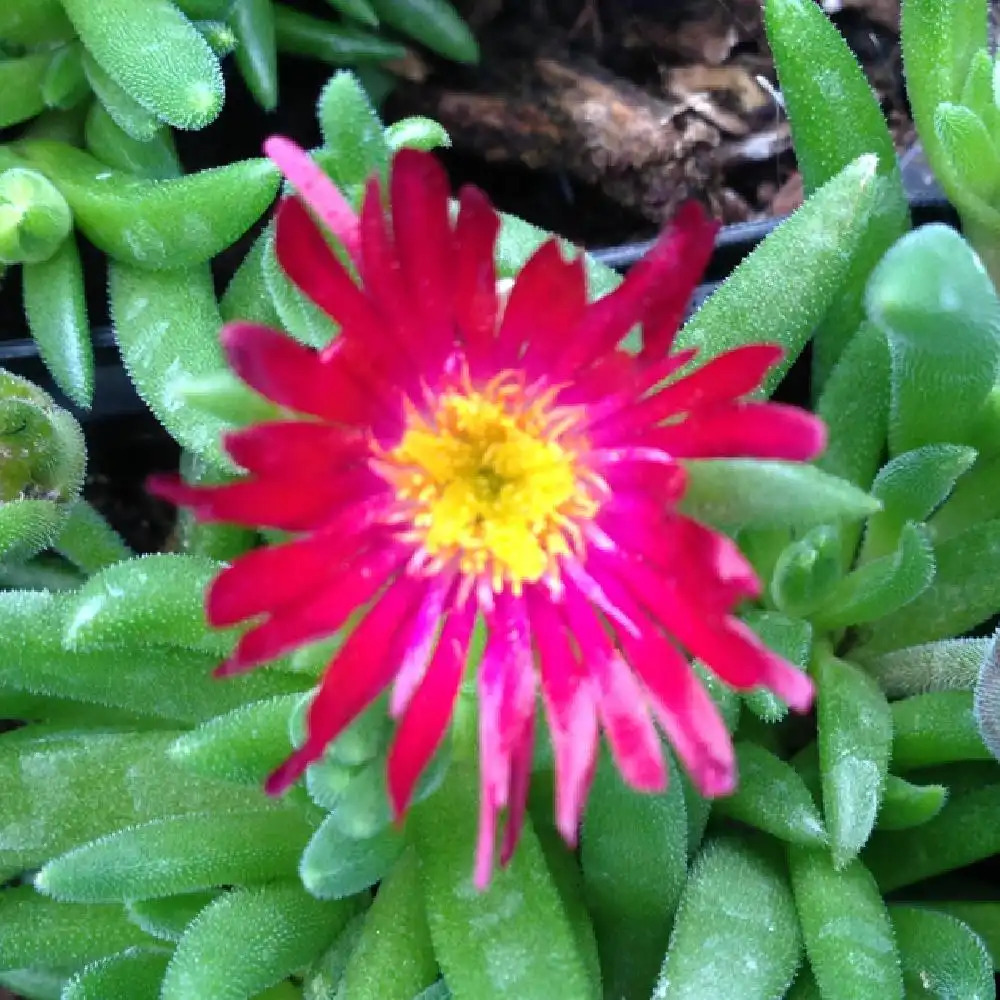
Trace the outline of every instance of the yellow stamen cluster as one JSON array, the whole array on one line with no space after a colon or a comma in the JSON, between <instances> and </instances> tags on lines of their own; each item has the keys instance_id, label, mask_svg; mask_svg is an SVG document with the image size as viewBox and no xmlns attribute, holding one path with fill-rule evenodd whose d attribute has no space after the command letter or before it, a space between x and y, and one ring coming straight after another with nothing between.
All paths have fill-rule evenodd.
<instances>
[{"instance_id":1,"label":"yellow stamen cluster","mask_svg":"<svg viewBox=\"0 0 1000 1000\"><path fill-rule=\"evenodd\" d=\"M412 534L435 564L455 563L466 576L485 576L496 591L509 584L516 594L524 584L558 573L558 558L581 547L580 524L596 514L598 482L578 461L583 439L573 432L580 419L579 409L552 405L556 390L531 395L514 373L502 373L478 391L467 384L439 396L427 414L411 411L400 445L385 454L378 467L395 487L398 497L413 509Z\"/></svg>"}]
</instances>

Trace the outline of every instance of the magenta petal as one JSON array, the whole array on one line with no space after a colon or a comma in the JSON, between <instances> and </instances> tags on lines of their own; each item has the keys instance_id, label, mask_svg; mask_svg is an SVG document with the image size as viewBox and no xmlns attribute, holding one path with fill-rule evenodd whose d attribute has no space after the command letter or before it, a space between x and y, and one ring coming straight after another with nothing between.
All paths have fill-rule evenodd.
<instances>
[{"instance_id":1,"label":"magenta petal","mask_svg":"<svg viewBox=\"0 0 1000 1000\"><path fill-rule=\"evenodd\" d=\"M378 344L388 335L379 316L363 289L359 287L329 246L302 204L293 198L286 198L279 204L275 225L275 250L282 268L293 282L320 308L342 326L346 335L357 337L369 344Z\"/></svg>"},{"instance_id":2,"label":"magenta petal","mask_svg":"<svg viewBox=\"0 0 1000 1000\"><path fill-rule=\"evenodd\" d=\"M275 658L298 646L333 634L345 624L351 613L372 598L404 563L406 554L395 546L384 545L373 552L356 558L350 568L343 567L332 582L309 599L289 606L272 609L272 617L243 635L233 653L220 670L224 674L236 673Z\"/></svg>"},{"instance_id":3,"label":"magenta petal","mask_svg":"<svg viewBox=\"0 0 1000 1000\"><path fill-rule=\"evenodd\" d=\"M679 458L710 458L743 457L797 461L809 461L821 453L826 443L826 429L821 420L807 411L777 403L745 402L718 405L697 410L679 423L653 429L643 436L646 442L665 449Z\"/></svg>"},{"instance_id":4,"label":"magenta petal","mask_svg":"<svg viewBox=\"0 0 1000 1000\"><path fill-rule=\"evenodd\" d=\"M566 339L581 319L586 308L585 274L580 256L564 263L558 242L554 238L546 241L534 252L516 278L503 314L498 341L497 367L504 367L517 363L526 347L531 361L556 354L565 347Z\"/></svg>"},{"instance_id":5,"label":"magenta petal","mask_svg":"<svg viewBox=\"0 0 1000 1000\"><path fill-rule=\"evenodd\" d=\"M566 593L566 607L573 632L580 648L588 650L587 667L597 686L596 706L616 765L629 785L643 791L658 791L666 787L667 777L658 735L647 709L645 692L613 645L590 605L571 587Z\"/></svg>"},{"instance_id":6,"label":"magenta petal","mask_svg":"<svg viewBox=\"0 0 1000 1000\"><path fill-rule=\"evenodd\" d=\"M511 775L508 808L503 840L501 845L500 862L501 866L506 866L513 855L520 837L526 812L531 773L534 740L533 723L533 712L534 706L532 702L532 717L525 725L520 740L513 748L511 756Z\"/></svg>"},{"instance_id":7,"label":"magenta petal","mask_svg":"<svg viewBox=\"0 0 1000 1000\"><path fill-rule=\"evenodd\" d=\"M720 227L718 222L708 218L701 204L691 201L682 205L650 256L655 256L657 269L657 294L649 305L643 318L643 348L640 360L656 360L668 351L679 328L692 295L712 255L716 235Z\"/></svg>"},{"instance_id":8,"label":"magenta petal","mask_svg":"<svg viewBox=\"0 0 1000 1000\"><path fill-rule=\"evenodd\" d=\"M595 690L586 665L578 662L569 642L566 624L543 591L531 592L530 609L532 631L538 651L540 680L543 702L550 727L555 763L556 791L555 814L557 828L568 844L575 845L581 817L594 770L598 739Z\"/></svg>"},{"instance_id":9,"label":"magenta petal","mask_svg":"<svg viewBox=\"0 0 1000 1000\"><path fill-rule=\"evenodd\" d=\"M630 663L649 691L655 713L671 744L701 794L709 798L732 793L736 779L735 758L730 736L718 709L682 655L648 623L641 640L636 641L627 636L621 637Z\"/></svg>"},{"instance_id":10,"label":"magenta petal","mask_svg":"<svg viewBox=\"0 0 1000 1000\"><path fill-rule=\"evenodd\" d=\"M399 653L396 626L408 617L422 596L423 582L404 577L396 579L348 638L327 669L307 714L307 740L269 778L265 786L268 794L279 794L297 779L309 765L321 757L325 749L389 684L397 666Z\"/></svg>"},{"instance_id":11,"label":"magenta petal","mask_svg":"<svg viewBox=\"0 0 1000 1000\"><path fill-rule=\"evenodd\" d=\"M591 433L604 439L611 433L625 434L630 431L659 423L674 415L691 411L699 407L735 399L757 389L766 373L781 358L783 351L780 347L763 344L749 344L734 349L712 359L699 368L669 384L603 423L594 428Z\"/></svg>"},{"instance_id":12,"label":"magenta petal","mask_svg":"<svg viewBox=\"0 0 1000 1000\"><path fill-rule=\"evenodd\" d=\"M448 214L449 185L447 176L433 154L404 148L393 159L390 181L390 199L395 243L404 278L409 287L411 307L420 311L429 327L437 329L451 327L451 286L454 258Z\"/></svg>"},{"instance_id":13,"label":"magenta petal","mask_svg":"<svg viewBox=\"0 0 1000 1000\"><path fill-rule=\"evenodd\" d=\"M454 236L456 253L454 263L454 313L459 335L463 337L473 374L479 374L482 365L491 356L496 329L498 306L496 285L495 246L500 224L499 218L484 194L474 187L465 186L459 194L459 212Z\"/></svg>"},{"instance_id":14,"label":"magenta petal","mask_svg":"<svg viewBox=\"0 0 1000 1000\"><path fill-rule=\"evenodd\" d=\"M312 160L308 153L292 141L280 136L272 136L264 142L264 152L278 167L321 221L340 241L353 259L359 259L359 239L357 215L332 181Z\"/></svg>"},{"instance_id":15,"label":"magenta petal","mask_svg":"<svg viewBox=\"0 0 1000 1000\"><path fill-rule=\"evenodd\" d=\"M294 421L288 420L256 424L225 434L223 443L228 454L241 467L259 475L283 472L289 468L318 466L318 471L330 473L344 469L346 465L365 461L371 452L371 443L361 432L314 421ZM373 487L378 480L372 479Z\"/></svg>"},{"instance_id":16,"label":"magenta petal","mask_svg":"<svg viewBox=\"0 0 1000 1000\"><path fill-rule=\"evenodd\" d=\"M472 622L470 613L457 612L449 617L424 678L412 698L399 724L388 755L388 789L394 815L398 820L407 810L417 780L443 739L461 684Z\"/></svg>"},{"instance_id":17,"label":"magenta petal","mask_svg":"<svg viewBox=\"0 0 1000 1000\"><path fill-rule=\"evenodd\" d=\"M396 677L390 699L389 711L392 718L398 718L407 708L411 698L424 677L435 642L439 625L444 613L445 601L453 586L453 575L442 573L430 581L423 600L415 615L407 648Z\"/></svg>"}]
</instances>

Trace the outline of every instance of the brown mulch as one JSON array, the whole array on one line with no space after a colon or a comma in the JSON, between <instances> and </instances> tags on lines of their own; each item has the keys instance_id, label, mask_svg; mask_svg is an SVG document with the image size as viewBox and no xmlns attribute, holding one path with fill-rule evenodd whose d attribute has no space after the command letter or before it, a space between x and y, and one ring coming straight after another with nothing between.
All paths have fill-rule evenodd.
<instances>
[{"instance_id":1,"label":"brown mulch","mask_svg":"<svg viewBox=\"0 0 1000 1000\"><path fill-rule=\"evenodd\" d=\"M615 242L650 233L687 197L701 197L728 224L791 211L801 200L801 187L757 0L460 0L459 4L477 31L484 56L473 70L412 59L401 70L409 79L389 102L391 114L424 114L441 120L454 140L453 173L485 184L501 206L586 243ZM821 0L859 58L879 96L900 152L913 145L913 133L902 84L898 32L898 0Z\"/></svg>"}]
</instances>

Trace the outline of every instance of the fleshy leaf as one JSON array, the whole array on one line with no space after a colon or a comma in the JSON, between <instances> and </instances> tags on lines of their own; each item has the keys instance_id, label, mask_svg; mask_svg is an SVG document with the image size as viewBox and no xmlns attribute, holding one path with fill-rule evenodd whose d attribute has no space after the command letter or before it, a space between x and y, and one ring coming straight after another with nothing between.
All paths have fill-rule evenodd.
<instances>
[{"instance_id":1,"label":"fleshy leaf","mask_svg":"<svg viewBox=\"0 0 1000 1000\"><path fill-rule=\"evenodd\" d=\"M904 770L962 761L992 759L977 728L972 692L967 690L935 692L917 695L892 703L893 735L892 763L895 769Z\"/></svg>"},{"instance_id":2,"label":"fleshy leaf","mask_svg":"<svg viewBox=\"0 0 1000 1000\"><path fill-rule=\"evenodd\" d=\"M696 860L684 890L670 942L653 1000L724 1000L737 996L753 1000L782 996L792 980L800 962L802 946L795 907L784 867L776 856L734 837L707 842Z\"/></svg>"},{"instance_id":3,"label":"fleshy leaf","mask_svg":"<svg viewBox=\"0 0 1000 1000\"><path fill-rule=\"evenodd\" d=\"M855 56L821 9L810 0L767 0L764 6L767 35L773 53L784 105L790 120L798 165L803 178L807 197L858 156L872 152L880 158L876 198L871 221L852 260L840 295L822 320L814 339L813 371L816 387L822 389L833 367L863 317L863 295L868 276L892 243L910 227L906 200L893 143L880 104Z\"/></svg>"},{"instance_id":4,"label":"fleshy leaf","mask_svg":"<svg viewBox=\"0 0 1000 1000\"><path fill-rule=\"evenodd\" d=\"M28 886L0 890L0 969L17 969L36 967L70 969L116 953L130 947L155 944L154 940L129 921L120 906L93 904L66 905L43 897Z\"/></svg>"},{"instance_id":5,"label":"fleshy leaf","mask_svg":"<svg viewBox=\"0 0 1000 1000\"><path fill-rule=\"evenodd\" d=\"M877 831L865 849L863 858L878 882L880 889L885 893L964 866L1000 852L1000 784L992 784L961 793L953 794L940 813L928 822L917 827L900 831Z\"/></svg>"},{"instance_id":6,"label":"fleshy leaf","mask_svg":"<svg viewBox=\"0 0 1000 1000\"><path fill-rule=\"evenodd\" d=\"M835 524L821 524L786 546L776 562L770 584L770 595L778 609L788 615L806 617L823 605L843 575L841 533Z\"/></svg>"},{"instance_id":7,"label":"fleshy leaf","mask_svg":"<svg viewBox=\"0 0 1000 1000\"><path fill-rule=\"evenodd\" d=\"M835 301L861 247L878 201L877 158L871 154L861 156L826 183L791 217L762 242L732 273L723 285L679 332L677 347L698 347L700 362L742 344L751 342L780 344L786 351L782 361L770 370L758 394L765 396L773 392L826 312Z\"/></svg>"},{"instance_id":8,"label":"fleshy leaf","mask_svg":"<svg viewBox=\"0 0 1000 1000\"><path fill-rule=\"evenodd\" d=\"M321 899L341 899L358 893L379 881L390 869L406 844L400 832L390 825L372 836L360 840L343 834L329 815L315 832L301 857L299 873L305 887L315 897Z\"/></svg>"},{"instance_id":9,"label":"fleshy leaf","mask_svg":"<svg viewBox=\"0 0 1000 1000\"><path fill-rule=\"evenodd\" d=\"M168 0L148 0L138 7L129 0L62 0L67 15L89 51L108 73L140 104L174 127L185 129L199 129L218 116L224 97L224 85L217 59L195 28Z\"/></svg>"},{"instance_id":10,"label":"fleshy leaf","mask_svg":"<svg viewBox=\"0 0 1000 1000\"><path fill-rule=\"evenodd\" d=\"M70 979L62 992L61 1000L158 1000L161 981L169 959L169 952L165 949L133 948L90 964Z\"/></svg>"},{"instance_id":11,"label":"fleshy leaf","mask_svg":"<svg viewBox=\"0 0 1000 1000\"><path fill-rule=\"evenodd\" d=\"M623 996L647 996L652 988L669 939L671 925L687 878L687 821L683 790L674 766L665 794L641 795L626 786L608 758L602 757L590 792L581 833L581 859L586 895L598 944L606 993Z\"/></svg>"},{"instance_id":12,"label":"fleshy leaf","mask_svg":"<svg viewBox=\"0 0 1000 1000\"><path fill-rule=\"evenodd\" d=\"M868 629L859 630L858 656L865 658L905 647L960 635L1000 611L1000 520L993 520L975 526L937 545L934 550L936 573L931 585L914 600Z\"/></svg>"},{"instance_id":13,"label":"fleshy leaf","mask_svg":"<svg viewBox=\"0 0 1000 1000\"><path fill-rule=\"evenodd\" d=\"M830 593L823 606L812 618L818 628L830 631L864 622L876 621L910 603L930 586L935 572L934 558L927 528L909 521L902 529L895 553L867 562L842 579Z\"/></svg>"},{"instance_id":14,"label":"fleshy leaf","mask_svg":"<svg viewBox=\"0 0 1000 1000\"><path fill-rule=\"evenodd\" d=\"M317 111L324 144L333 153L328 161L333 178L341 188L350 185L362 185L374 174L385 176L388 168L389 152L381 121L357 77L348 71L340 71L332 76L320 94Z\"/></svg>"},{"instance_id":15,"label":"fleshy leaf","mask_svg":"<svg viewBox=\"0 0 1000 1000\"><path fill-rule=\"evenodd\" d=\"M177 734L169 732L111 733L83 733L34 735L34 726L0 737L0 787L4 787L4 809L0 819L0 870L28 870L75 846L128 825L173 815L210 811L256 810L269 808L263 792L195 778L166 759L165 750ZM46 776L44 781L35 780L38 774Z\"/></svg>"},{"instance_id":16,"label":"fleshy leaf","mask_svg":"<svg viewBox=\"0 0 1000 1000\"><path fill-rule=\"evenodd\" d=\"M185 448L204 457L210 464L225 468L231 466L220 449L220 436L227 426L224 422L201 411L182 407L172 388L181 378L215 373L226 369L219 341L221 322L208 266L177 272L150 272L122 263L111 263L109 279L111 311L123 363L137 391L172 436Z\"/></svg>"},{"instance_id":17,"label":"fleshy leaf","mask_svg":"<svg viewBox=\"0 0 1000 1000\"><path fill-rule=\"evenodd\" d=\"M225 894L198 913L178 943L163 980L161 1000L188 1000L192 997L211 997L215 1000L244 1000L281 981L316 958L330 943L356 909L352 901L323 902L312 897L297 884L279 882L260 888L235 890Z\"/></svg>"},{"instance_id":18,"label":"fleshy leaf","mask_svg":"<svg viewBox=\"0 0 1000 1000\"><path fill-rule=\"evenodd\" d=\"M187 893L222 885L253 885L293 875L298 857L316 826L304 811L287 808L248 813L200 814L171 817L122 830L78 847L50 861L35 876L35 887L54 898L76 902L115 902Z\"/></svg>"},{"instance_id":19,"label":"fleshy leaf","mask_svg":"<svg viewBox=\"0 0 1000 1000\"><path fill-rule=\"evenodd\" d=\"M812 646L813 629L808 621L779 613L752 611L742 616L746 623L769 648L790 662L805 670L809 662ZM765 722L776 722L784 718L788 711L787 705L767 689L759 689L744 695L743 701L752 712Z\"/></svg>"},{"instance_id":20,"label":"fleshy leaf","mask_svg":"<svg viewBox=\"0 0 1000 1000\"><path fill-rule=\"evenodd\" d=\"M64 641L68 648L82 651L102 646L141 646L147 644L177 646L205 652L222 658L230 653L236 637L233 630L213 630L205 620L203 591L223 566L217 561L188 555L161 553L122 562L103 570L91 578L67 604Z\"/></svg>"},{"instance_id":21,"label":"fleshy leaf","mask_svg":"<svg viewBox=\"0 0 1000 1000\"><path fill-rule=\"evenodd\" d=\"M892 716L884 695L874 682L853 664L827 656L819 659L815 672L818 691L817 719L824 813L835 867L841 869L853 859L867 840L873 828L883 794L892 738Z\"/></svg>"},{"instance_id":22,"label":"fleshy leaf","mask_svg":"<svg viewBox=\"0 0 1000 1000\"><path fill-rule=\"evenodd\" d=\"M189 923L210 903L218 897L219 891L205 891L156 899L131 901L126 904L126 911L130 919L138 926L152 936L163 941L174 942L180 940Z\"/></svg>"},{"instance_id":23,"label":"fleshy leaf","mask_svg":"<svg viewBox=\"0 0 1000 1000\"><path fill-rule=\"evenodd\" d=\"M972 467L976 457L975 449L953 445L943 444L924 447L898 455L879 471L871 488L872 495L883 502L883 510L869 518L860 558L862 562L893 552L906 521L924 522L950 494L957 480Z\"/></svg>"},{"instance_id":24,"label":"fleshy leaf","mask_svg":"<svg viewBox=\"0 0 1000 1000\"><path fill-rule=\"evenodd\" d=\"M858 658L865 670L876 679L889 698L904 698L911 695L950 690L970 690L974 685L990 641L986 639L948 639L896 650L869 658Z\"/></svg>"},{"instance_id":25,"label":"fleshy leaf","mask_svg":"<svg viewBox=\"0 0 1000 1000\"><path fill-rule=\"evenodd\" d=\"M972 930L955 918L932 910L905 906L892 906L889 911L898 945L904 981L908 996L944 999L959 998L966 1000L995 1000L996 994L992 962L984 944Z\"/></svg>"},{"instance_id":26,"label":"fleshy leaf","mask_svg":"<svg viewBox=\"0 0 1000 1000\"><path fill-rule=\"evenodd\" d=\"M890 919L873 877L859 861L855 860L842 869L835 869L827 851L792 846L789 850L789 866L795 899L807 955L824 1000L904 1000L904 989Z\"/></svg>"},{"instance_id":27,"label":"fleshy leaf","mask_svg":"<svg viewBox=\"0 0 1000 1000\"><path fill-rule=\"evenodd\" d=\"M438 979L438 971L424 909L416 857L411 849L402 855L381 883L374 902L365 917L361 935L347 963L338 993L341 1000L411 1000Z\"/></svg>"},{"instance_id":28,"label":"fleshy leaf","mask_svg":"<svg viewBox=\"0 0 1000 1000\"><path fill-rule=\"evenodd\" d=\"M414 809L408 820L420 863L420 872L429 927L438 962L456 1000L474 1000L488 996L497 1000L551 1000L555 996L589 997L589 979L563 907L530 824L526 817L517 848L506 868L494 872L488 890L475 892L472 873L476 832L476 803L478 779L476 769L464 761L452 765L441 788L432 799Z\"/></svg>"},{"instance_id":29,"label":"fleshy leaf","mask_svg":"<svg viewBox=\"0 0 1000 1000\"><path fill-rule=\"evenodd\" d=\"M861 518L880 510L880 503L849 482L826 474L811 466L799 463L737 459L687 461L689 484L680 506L689 516L716 526L731 528L772 528L781 527L806 528L840 519Z\"/></svg>"},{"instance_id":30,"label":"fleshy leaf","mask_svg":"<svg viewBox=\"0 0 1000 1000\"><path fill-rule=\"evenodd\" d=\"M948 788L944 785L916 785L894 775L887 775L885 792L876 825L878 830L896 830L907 829L927 822L940 812L948 797Z\"/></svg>"},{"instance_id":31,"label":"fleshy leaf","mask_svg":"<svg viewBox=\"0 0 1000 1000\"><path fill-rule=\"evenodd\" d=\"M827 841L826 831L814 801L802 779L792 766L762 747L746 741L740 741L735 746L740 784L732 795L718 800L715 804L715 813L736 819L787 842L812 846L825 845Z\"/></svg>"},{"instance_id":32,"label":"fleshy leaf","mask_svg":"<svg viewBox=\"0 0 1000 1000\"><path fill-rule=\"evenodd\" d=\"M929 444L965 441L995 382L1000 358L1000 301L979 259L959 234L945 225L933 224L914 231L896 243L875 270L867 289L868 316L888 335L892 367L892 400L889 431L890 450L894 455Z\"/></svg>"}]
</instances>

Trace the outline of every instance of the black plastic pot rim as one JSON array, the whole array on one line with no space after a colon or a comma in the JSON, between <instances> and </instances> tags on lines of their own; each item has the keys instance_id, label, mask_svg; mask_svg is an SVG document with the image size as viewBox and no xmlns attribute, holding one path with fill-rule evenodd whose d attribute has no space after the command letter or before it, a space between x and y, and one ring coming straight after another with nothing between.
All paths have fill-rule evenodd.
<instances>
[{"instance_id":1,"label":"black plastic pot rim","mask_svg":"<svg viewBox=\"0 0 1000 1000\"><path fill-rule=\"evenodd\" d=\"M134 414L145 409L121 365L112 330L106 326L94 330L95 368L94 407L84 412L64 398L49 377L33 340L24 337L0 342L0 367L30 379L54 396L60 404L71 410L83 422ZM698 307L742 260L788 216L776 216L765 219L726 226L718 234L712 258L706 273L707 280L697 288L691 303L692 310ZM591 257L608 267L625 272L650 250L656 240L650 239L587 251ZM939 197L911 199L910 206L915 226L936 220L958 225L958 217L949 203Z\"/></svg>"}]
</instances>

